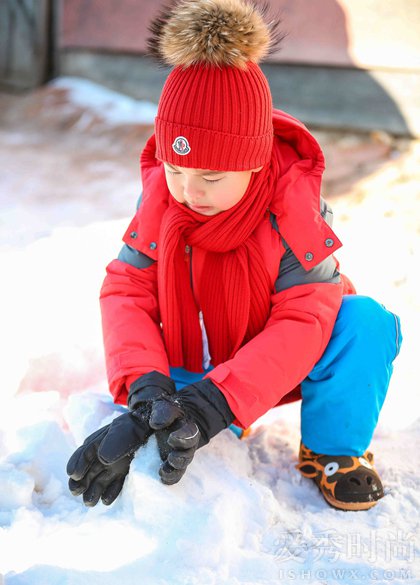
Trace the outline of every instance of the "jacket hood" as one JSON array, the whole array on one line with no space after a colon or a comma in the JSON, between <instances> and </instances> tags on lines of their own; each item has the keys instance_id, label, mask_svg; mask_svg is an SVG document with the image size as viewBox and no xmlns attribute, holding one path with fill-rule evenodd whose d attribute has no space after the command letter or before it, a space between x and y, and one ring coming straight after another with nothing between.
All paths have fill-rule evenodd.
<instances>
[{"instance_id":1,"label":"jacket hood","mask_svg":"<svg viewBox=\"0 0 420 585\"><path fill-rule=\"evenodd\" d=\"M315 266L336 250L342 246L339 239L323 218L320 211L321 186L322 176L325 169L325 159L320 146L304 124L283 111L273 110L273 122L276 139L282 142L282 164L281 175L277 184L277 190L270 206L270 211L275 214L279 228L280 233L305 269L309 270Z\"/></svg>"}]
</instances>

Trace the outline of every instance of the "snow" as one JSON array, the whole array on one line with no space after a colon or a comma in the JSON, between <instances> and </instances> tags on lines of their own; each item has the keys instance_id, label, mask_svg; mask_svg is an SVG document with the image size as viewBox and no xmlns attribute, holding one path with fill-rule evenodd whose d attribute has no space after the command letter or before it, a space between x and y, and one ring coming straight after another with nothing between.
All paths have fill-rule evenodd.
<instances>
[{"instance_id":1,"label":"snow","mask_svg":"<svg viewBox=\"0 0 420 585\"><path fill-rule=\"evenodd\" d=\"M57 88L63 88L68 91L71 102L86 109L85 116L79 123L79 129L83 129L83 122L88 123L90 119L90 113L92 112L114 125L121 124L137 124L135 123L147 124L154 123L154 119L157 114L157 108L156 104L145 101L138 101L97 84L89 80L72 77L61 77L51 82L51 86Z\"/></svg>"},{"instance_id":2,"label":"snow","mask_svg":"<svg viewBox=\"0 0 420 585\"><path fill-rule=\"evenodd\" d=\"M2 358L2 407L0 411L0 581L10 585L94 585L139 584L162 585L351 584L364 582L420 584L418 535L419 531L420 485L417 471L420 431L417 371L420 319L415 267L419 265L418 182L419 143L413 142L410 149L358 182L353 193L334 200L335 226L345 245L339 254L341 263L363 294L369 294L402 316L404 343L372 446L387 495L369 512L341 512L328 506L313 483L301 477L295 468L299 438L299 404L287 405L265 415L244 442L225 430L197 454L182 482L172 487L162 485L157 478L159 459L154 438L136 456L121 496L110 508L99 505L90 510L68 493L65 467L69 456L90 432L107 423L122 411L111 402L106 384L97 296L106 264L116 255L130 216L124 196L124 217L115 214L113 197L103 199L98 220L97 200L86 201L87 210L81 222L80 202L70 196L66 206L52 199L43 203L30 194L31 184L25 185L24 206L14 205L19 191L9 191L14 178L7 173L0 179L1 201L0 268L3 276L0 291L0 347ZM57 81L54 86L71 87L71 98L87 109L109 110L108 125L127 121L140 106L134 101L79 79ZM9 139L7 148L25 148L24 129L4 130ZM90 162L89 172L94 178L105 171L104 190L109 158ZM53 188L45 172L38 175L34 164L34 190ZM132 180L120 169L117 180L109 178L114 190L119 180L123 193ZM49 151L51 167L64 158L52 145ZM45 231L30 217L45 219ZM15 230L23 234L21 238L9 238ZM36 142L31 133L27 143Z\"/></svg>"}]
</instances>

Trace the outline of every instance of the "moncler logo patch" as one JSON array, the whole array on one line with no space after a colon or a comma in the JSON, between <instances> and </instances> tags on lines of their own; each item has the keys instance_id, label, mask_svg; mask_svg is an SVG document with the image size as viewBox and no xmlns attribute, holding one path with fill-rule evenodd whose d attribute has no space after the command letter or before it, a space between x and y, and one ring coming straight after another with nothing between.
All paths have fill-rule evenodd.
<instances>
[{"instance_id":1,"label":"moncler logo patch","mask_svg":"<svg viewBox=\"0 0 420 585\"><path fill-rule=\"evenodd\" d=\"M175 140L172 146L173 150L178 154L184 156L182 155L187 155L191 150L190 146L187 139L182 136L178 136Z\"/></svg>"}]
</instances>

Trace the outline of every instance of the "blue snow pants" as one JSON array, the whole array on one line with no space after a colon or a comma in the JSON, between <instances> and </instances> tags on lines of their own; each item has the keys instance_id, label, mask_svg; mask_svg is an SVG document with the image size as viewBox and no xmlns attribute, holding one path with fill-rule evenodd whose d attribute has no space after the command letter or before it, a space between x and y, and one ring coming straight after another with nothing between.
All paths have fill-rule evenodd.
<instances>
[{"instance_id":1,"label":"blue snow pants","mask_svg":"<svg viewBox=\"0 0 420 585\"><path fill-rule=\"evenodd\" d=\"M399 318L370 297L355 295L343 296L343 301L328 345L323 355L302 383L301 424L302 442L314 452L332 455L362 455L370 444L387 391L393 369L393 361L398 354L402 338ZM171 375L175 382L178 390L186 385L199 381L211 368L203 373L192 373L182 368L171 368Z\"/></svg>"}]
</instances>

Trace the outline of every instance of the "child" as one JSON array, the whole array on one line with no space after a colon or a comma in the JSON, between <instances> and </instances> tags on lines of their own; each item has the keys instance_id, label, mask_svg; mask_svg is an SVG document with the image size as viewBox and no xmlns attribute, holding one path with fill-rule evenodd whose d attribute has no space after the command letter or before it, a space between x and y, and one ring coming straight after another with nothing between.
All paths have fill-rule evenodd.
<instances>
[{"instance_id":1,"label":"child","mask_svg":"<svg viewBox=\"0 0 420 585\"><path fill-rule=\"evenodd\" d=\"M319 196L324 160L320 147L304 125L283 111L273 110L268 82L257 64L273 46L278 24L266 25L260 9L242 0L184 0L164 12L152 24L151 52L174 67L164 84L153 134L141 154L143 194L139 208L123 238L125 244L118 258L110 263L101 293L104 339L110 389L116 403L127 404L130 410L86 439L69 460L70 489L75 496L83 493L85 505L111 504L120 492L135 451L155 433L163 462L159 474L166 485L179 481L198 448L232 423L243 429L276 405L302 398L301 417L302 440L298 468L306 476L314 479L328 503L344 511L370 509L384 493L368 447L384 400L401 339L398 317L370 298L358 296L332 255L342 244L330 227L332 212Z\"/></svg>"}]
</instances>

